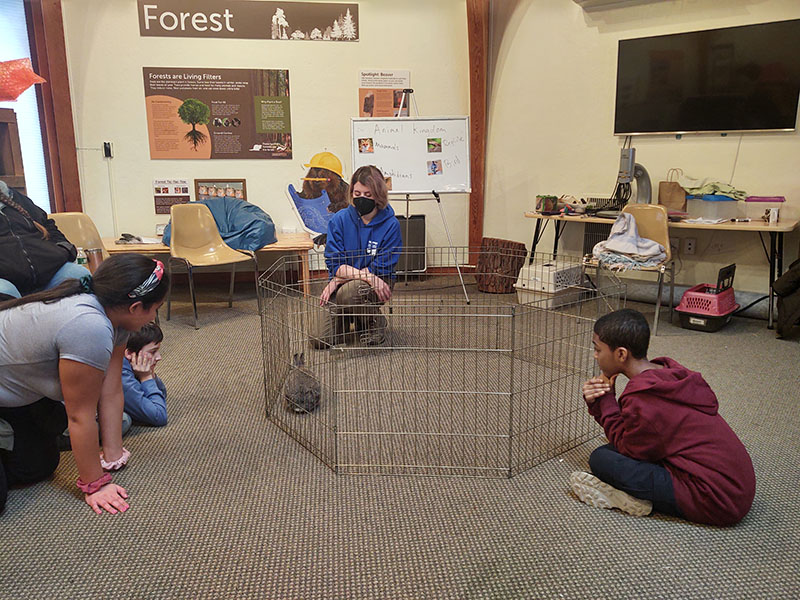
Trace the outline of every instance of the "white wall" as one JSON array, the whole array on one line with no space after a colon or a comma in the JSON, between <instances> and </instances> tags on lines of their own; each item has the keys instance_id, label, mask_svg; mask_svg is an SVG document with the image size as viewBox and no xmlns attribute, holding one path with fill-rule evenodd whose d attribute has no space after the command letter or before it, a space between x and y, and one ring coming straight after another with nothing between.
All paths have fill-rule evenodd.
<instances>
[{"instance_id":1,"label":"white wall","mask_svg":"<svg viewBox=\"0 0 800 600\"><path fill-rule=\"evenodd\" d=\"M360 2L361 41L354 44L339 43L139 37L135 0L62 0L85 211L95 219L103 235L113 235L112 198L117 209L118 230L149 235L167 216L154 214L151 183L154 178L246 177L250 199L271 214L278 228L300 228L283 193L288 182L298 186L305 170L301 165L324 148L342 157L349 175L349 119L356 114L359 69L410 69L420 114L433 117L469 113L468 53L465 0L409 0L402 2L367 0ZM495 0L492 4L487 179L484 235L531 242L534 223L521 214L533 208L535 194L610 194L615 181L621 140L612 135L617 43L619 39L800 17L800 3L793 0L665 0L587 13L571 0ZM142 76L142 67L288 68L290 72L294 160L149 160ZM739 149L733 184L755 195L786 195L790 211L800 215L800 179L795 175L800 156L798 133L715 136L647 136L634 138L638 161L649 170L655 189L670 167L680 167L692 175L729 181ZM737 262L737 290L765 291L767 262L757 234L677 233L699 237L697 255L680 259L679 283L713 280L720 265ZM442 200L455 244L467 242L468 196L454 194ZM414 203L412 213L428 213L428 245L445 245L446 237L434 203ZM561 240L568 251L580 252L580 228L572 226ZM115 159L103 159L99 150L104 139L115 143ZM796 257L798 234L786 238L787 259ZM545 250L553 244L548 232L540 248ZM394 201L396 211L405 212L405 202Z\"/></svg>"},{"instance_id":2,"label":"white wall","mask_svg":"<svg viewBox=\"0 0 800 600\"><path fill-rule=\"evenodd\" d=\"M419 111L426 116L465 115L469 109L467 33L465 0L405 0L398 2L367 0L359 1L360 41L356 43L139 37L136 0L62 0L65 32L83 197L84 210L94 219L104 237L116 234L111 209L113 199L117 212L118 231L153 236L155 224L166 222L168 215L155 215L151 186L154 178L246 178L249 199L271 215L278 228L301 228L284 193L289 182L298 187L306 171L302 166L316 153L327 149L342 158L346 177L350 175L350 118L357 115L358 72L362 69L409 69ZM142 66L289 69L294 156L292 160L149 160ZM443 200L450 229L457 244L467 244L468 196L450 195ZM412 214L428 213L428 245L444 245L446 241L437 207L430 202L412 204ZM99 152L103 141L113 141L116 156L109 161ZM398 213L405 213L405 202L393 202Z\"/></svg>"},{"instance_id":3,"label":"white wall","mask_svg":"<svg viewBox=\"0 0 800 600\"><path fill-rule=\"evenodd\" d=\"M613 136L617 41L621 39L800 18L800 2L793 0L678 0L641 3L619 9L585 12L571 0L511 0L493 3L492 55L485 225L484 235L531 242L534 220L520 218L524 211L533 209L536 194L611 194L616 179L621 139ZM797 133L743 134L732 185L756 195L784 195L791 211L800 216L800 140ZM633 137L638 161L649 171L657 194L657 184L671 167L680 167L690 174L726 182L731 178L740 134L726 136L705 135ZM681 233L676 235L698 237L698 251L694 257L681 257L677 282L689 284L715 280L719 267L737 262L736 290L766 291L768 264L757 234ZM561 241L569 250L580 252L580 226L570 226ZM798 233L786 236L787 258L796 257ZM552 248L552 233L547 233L540 250Z\"/></svg>"}]
</instances>

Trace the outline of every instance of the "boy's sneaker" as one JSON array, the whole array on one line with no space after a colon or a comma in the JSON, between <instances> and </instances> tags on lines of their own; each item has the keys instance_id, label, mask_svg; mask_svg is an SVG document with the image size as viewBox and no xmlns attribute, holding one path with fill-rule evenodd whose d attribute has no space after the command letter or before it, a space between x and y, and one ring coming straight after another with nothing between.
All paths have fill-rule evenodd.
<instances>
[{"instance_id":1,"label":"boy's sneaker","mask_svg":"<svg viewBox=\"0 0 800 600\"><path fill-rule=\"evenodd\" d=\"M651 514L653 506L651 501L639 499L609 485L590 473L582 472L573 472L570 476L570 482L572 490L581 501L594 507L611 509L616 508L628 514L635 516L645 516Z\"/></svg>"}]
</instances>

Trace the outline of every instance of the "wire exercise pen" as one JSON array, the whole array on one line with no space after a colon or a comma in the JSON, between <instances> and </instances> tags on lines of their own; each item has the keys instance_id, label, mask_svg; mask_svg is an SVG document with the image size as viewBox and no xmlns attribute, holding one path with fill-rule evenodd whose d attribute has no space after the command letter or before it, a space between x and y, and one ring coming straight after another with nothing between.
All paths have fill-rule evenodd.
<instances>
[{"instance_id":1,"label":"wire exercise pen","mask_svg":"<svg viewBox=\"0 0 800 600\"><path fill-rule=\"evenodd\" d=\"M311 272L311 282L301 281L299 259L283 257L259 278L259 287L266 411L267 418L334 470L343 474L394 474L511 477L594 437L599 433L581 398L581 384L595 373L591 342L594 320L624 303L624 287L613 277L602 285L586 285L579 257L536 255L523 267L527 254L507 249L448 248L425 248L428 273L396 282L391 300L383 306L335 303L320 307L319 295L329 280L326 272ZM319 406L306 414L286 399L294 354L305 353L305 371L318 382ZM323 344L315 332L320 319L330 319L335 336ZM466 302L454 261L459 263L470 300ZM487 282L490 289L503 288L507 293L486 293ZM491 265L492 272L480 272L478 265Z\"/></svg>"}]
</instances>

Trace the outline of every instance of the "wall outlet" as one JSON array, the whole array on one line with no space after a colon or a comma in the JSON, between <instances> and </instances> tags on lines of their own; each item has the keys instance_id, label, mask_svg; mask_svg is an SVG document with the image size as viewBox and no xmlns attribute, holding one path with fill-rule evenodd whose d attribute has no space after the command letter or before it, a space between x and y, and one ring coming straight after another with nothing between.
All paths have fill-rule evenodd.
<instances>
[{"instance_id":1,"label":"wall outlet","mask_svg":"<svg viewBox=\"0 0 800 600\"><path fill-rule=\"evenodd\" d=\"M724 246L723 242L719 241L715 241L710 243L705 253L716 254L720 254L724 252Z\"/></svg>"},{"instance_id":2,"label":"wall outlet","mask_svg":"<svg viewBox=\"0 0 800 600\"><path fill-rule=\"evenodd\" d=\"M683 253L686 255L694 255L696 251L696 246L697 242L696 238L688 237L683 238Z\"/></svg>"},{"instance_id":3,"label":"wall outlet","mask_svg":"<svg viewBox=\"0 0 800 600\"><path fill-rule=\"evenodd\" d=\"M156 235L159 236L163 236L166 226L166 224L156 224L155 229Z\"/></svg>"}]
</instances>

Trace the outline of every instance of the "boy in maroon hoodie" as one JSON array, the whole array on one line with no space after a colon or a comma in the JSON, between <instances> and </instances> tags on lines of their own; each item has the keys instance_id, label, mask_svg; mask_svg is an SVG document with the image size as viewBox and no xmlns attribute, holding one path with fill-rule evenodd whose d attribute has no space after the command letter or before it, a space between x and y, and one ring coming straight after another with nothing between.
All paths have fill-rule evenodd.
<instances>
[{"instance_id":1,"label":"boy in maroon hoodie","mask_svg":"<svg viewBox=\"0 0 800 600\"><path fill-rule=\"evenodd\" d=\"M743 444L718 412L717 398L700 374L689 370L670 358L647 359L650 331L644 316L635 310L625 309L606 314L595 323L593 336L594 356L603 375L584 382L583 393L589 412L603 428L610 443L595 450L588 459L592 474L577 471L570 476L572 491L585 503L602 508L616 508L633 515L647 515L653 510L697 522L718 525L731 525L740 521L750 509L755 493L755 477L751 460ZM614 381L621 372L630 380L618 400L615 396Z\"/></svg>"}]
</instances>

